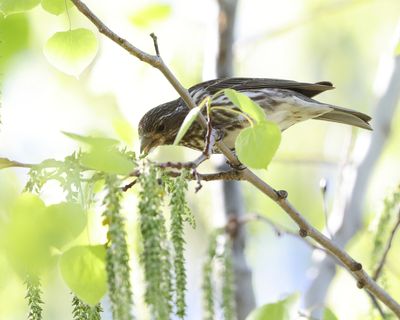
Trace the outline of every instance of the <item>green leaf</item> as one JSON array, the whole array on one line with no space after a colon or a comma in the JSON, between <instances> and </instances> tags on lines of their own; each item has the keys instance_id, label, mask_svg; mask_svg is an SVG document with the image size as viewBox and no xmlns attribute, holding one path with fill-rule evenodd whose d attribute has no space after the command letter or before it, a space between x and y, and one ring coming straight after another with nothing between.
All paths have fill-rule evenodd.
<instances>
[{"instance_id":1,"label":"green leaf","mask_svg":"<svg viewBox=\"0 0 400 320\"><path fill-rule=\"evenodd\" d=\"M135 164L129 159L122 154L116 149L97 148L93 148L90 152L82 155L81 159L82 165L91 169L113 174L127 175L133 171Z\"/></svg>"},{"instance_id":2,"label":"green leaf","mask_svg":"<svg viewBox=\"0 0 400 320\"><path fill-rule=\"evenodd\" d=\"M101 137L91 137L67 132L63 132L63 134L72 139L86 144L90 146L90 151L81 155L81 163L87 168L113 174L127 175L133 171L135 165L129 158L118 150L116 146L119 142L118 140Z\"/></svg>"},{"instance_id":3,"label":"green leaf","mask_svg":"<svg viewBox=\"0 0 400 320\"><path fill-rule=\"evenodd\" d=\"M294 302L297 300L297 294L295 294L290 296L283 300L279 301L275 303L265 305L252 311L246 318L246 320L288 320L293 319L291 316Z\"/></svg>"},{"instance_id":4,"label":"green leaf","mask_svg":"<svg viewBox=\"0 0 400 320\"><path fill-rule=\"evenodd\" d=\"M41 199L35 195L27 193L23 193L16 201L10 213L9 222L7 226L4 238L10 259L17 271L22 274L27 272L36 273L50 266L56 260L52 253L52 248L61 248L69 242L75 239L82 231L86 224L86 217L84 212L80 205L73 203L62 203L56 204L46 207Z\"/></svg>"},{"instance_id":5,"label":"green leaf","mask_svg":"<svg viewBox=\"0 0 400 320\"><path fill-rule=\"evenodd\" d=\"M0 10L4 15L8 15L27 11L33 8L39 4L41 0L0 0Z\"/></svg>"},{"instance_id":6,"label":"green leaf","mask_svg":"<svg viewBox=\"0 0 400 320\"><path fill-rule=\"evenodd\" d=\"M251 127L247 127L240 132L235 142L235 146L236 152L240 161L247 166L257 169L266 169L276 152L280 144L281 138L281 132L277 124L269 121L263 121Z\"/></svg>"},{"instance_id":7,"label":"green leaf","mask_svg":"<svg viewBox=\"0 0 400 320\"><path fill-rule=\"evenodd\" d=\"M73 203L60 203L47 207L45 215L45 222L47 226L47 232L46 232L48 239L52 245L60 249L66 244L76 238L83 230L86 224L86 216L84 210L79 204Z\"/></svg>"},{"instance_id":8,"label":"green leaf","mask_svg":"<svg viewBox=\"0 0 400 320\"><path fill-rule=\"evenodd\" d=\"M24 193L19 196L10 211L9 220L5 230L4 238L5 248L9 258L16 271L22 275L29 273L37 273L50 266L51 260L50 244L48 238L45 236L46 232L46 221L45 214L46 208L42 200L34 194Z\"/></svg>"},{"instance_id":9,"label":"green leaf","mask_svg":"<svg viewBox=\"0 0 400 320\"><path fill-rule=\"evenodd\" d=\"M69 0L41 0L41 5L43 9L50 13L55 15L59 15L65 12L67 7L68 9L72 7L73 3Z\"/></svg>"},{"instance_id":10,"label":"green leaf","mask_svg":"<svg viewBox=\"0 0 400 320\"><path fill-rule=\"evenodd\" d=\"M334 313L328 308L325 308L324 311L323 316L323 320L338 320L338 319Z\"/></svg>"},{"instance_id":11,"label":"green leaf","mask_svg":"<svg viewBox=\"0 0 400 320\"><path fill-rule=\"evenodd\" d=\"M137 11L130 19L133 25L137 27L144 28L149 27L156 22L164 20L170 16L172 10L169 4L160 3L158 4L151 4Z\"/></svg>"},{"instance_id":12,"label":"green leaf","mask_svg":"<svg viewBox=\"0 0 400 320\"><path fill-rule=\"evenodd\" d=\"M61 71L67 74L77 76L91 63L97 54L98 46L98 41L93 32L87 29L82 28L63 32L56 32L51 38L49 38L44 48L44 53L49 63Z\"/></svg>"},{"instance_id":13,"label":"green leaf","mask_svg":"<svg viewBox=\"0 0 400 320\"><path fill-rule=\"evenodd\" d=\"M229 98L232 102L244 112L250 116L255 120L258 122L261 122L266 120L266 116L262 108L255 102L247 96L235 90L231 89L225 89L224 91L224 95Z\"/></svg>"},{"instance_id":14,"label":"green leaf","mask_svg":"<svg viewBox=\"0 0 400 320\"><path fill-rule=\"evenodd\" d=\"M1 53L0 56L0 74L4 74L4 67L6 67L9 61L11 61L15 54L27 48L29 41L30 27L27 15L23 14L12 15L7 17L3 17L0 13L0 41L1 39L0 48Z\"/></svg>"},{"instance_id":15,"label":"green leaf","mask_svg":"<svg viewBox=\"0 0 400 320\"><path fill-rule=\"evenodd\" d=\"M93 306L98 303L107 291L107 282L105 263L105 258L106 252L104 246L100 245L94 246L77 246L70 249L62 255L59 264L62 276L69 288L84 302Z\"/></svg>"},{"instance_id":16,"label":"green leaf","mask_svg":"<svg viewBox=\"0 0 400 320\"><path fill-rule=\"evenodd\" d=\"M99 137L85 136L73 133L63 131L62 133L66 136L76 141L81 142L87 144L92 147L101 148L106 148L115 146L119 144L119 140L103 137Z\"/></svg>"},{"instance_id":17,"label":"green leaf","mask_svg":"<svg viewBox=\"0 0 400 320\"><path fill-rule=\"evenodd\" d=\"M133 141L133 140L137 138L137 134L136 130L134 130L131 124L125 119L121 117L122 118L117 118L113 119L112 124L114 130L120 139L125 143L130 146L132 145Z\"/></svg>"},{"instance_id":18,"label":"green leaf","mask_svg":"<svg viewBox=\"0 0 400 320\"><path fill-rule=\"evenodd\" d=\"M199 106L190 110L190 111L185 118L176 136L173 145L178 145L181 140L187 132L192 124L196 119L198 115L201 111L201 106Z\"/></svg>"}]
</instances>

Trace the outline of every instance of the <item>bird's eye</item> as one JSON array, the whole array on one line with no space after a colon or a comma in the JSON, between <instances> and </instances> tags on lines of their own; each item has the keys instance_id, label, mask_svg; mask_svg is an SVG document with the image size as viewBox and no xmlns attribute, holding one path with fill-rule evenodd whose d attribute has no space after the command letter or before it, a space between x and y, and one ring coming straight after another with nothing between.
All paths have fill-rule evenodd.
<instances>
[{"instance_id":1,"label":"bird's eye","mask_svg":"<svg viewBox=\"0 0 400 320\"><path fill-rule=\"evenodd\" d=\"M165 130L165 126L162 122L162 124L159 124L156 128L157 132L163 132Z\"/></svg>"}]
</instances>

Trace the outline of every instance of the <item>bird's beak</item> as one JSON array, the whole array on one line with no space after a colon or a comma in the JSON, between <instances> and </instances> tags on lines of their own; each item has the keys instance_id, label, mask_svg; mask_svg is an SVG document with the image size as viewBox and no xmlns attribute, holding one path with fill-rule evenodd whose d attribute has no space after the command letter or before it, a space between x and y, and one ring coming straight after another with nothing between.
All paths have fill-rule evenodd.
<instances>
[{"instance_id":1,"label":"bird's beak","mask_svg":"<svg viewBox=\"0 0 400 320\"><path fill-rule=\"evenodd\" d=\"M152 147L152 139L150 137L142 136L140 142L140 154L142 154L146 155L151 151Z\"/></svg>"}]
</instances>

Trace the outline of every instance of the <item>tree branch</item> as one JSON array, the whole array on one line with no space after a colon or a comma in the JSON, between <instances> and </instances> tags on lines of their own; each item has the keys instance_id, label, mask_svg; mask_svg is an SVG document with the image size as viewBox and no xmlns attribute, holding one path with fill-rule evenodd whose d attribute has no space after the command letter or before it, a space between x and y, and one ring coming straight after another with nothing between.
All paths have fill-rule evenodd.
<instances>
[{"instance_id":1,"label":"tree branch","mask_svg":"<svg viewBox=\"0 0 400 320\"><path fill-rule=\"evenodd\" d=\"M329 251L334 256L343 263L345 267L353 276L357 281L358 288L365 288L379 299L400 318L400 305L385 291L362 269L362 265L356 261L338 246L320 232L310 225L309 223L288 201L277 193L273 188L263 181L251 171L247 168L242 171L242 178L249 182L277 203L296 223L300 229L300 235L303 237L309 236ZM175 89L189 108L193 108L196 106L186 89L180 83L165 64L161 58L156 56L150 55L145 53L114 33L99 20L88 8L81 0L71 0L77 8L81 12L96 25L99 31L122 47L134 56L160 70ZM233 152L225 145L221 142L217 142L217 147L233 165L240 165L240 164ZM204 117L199 117L202 124L206 129L207 123Z\"/></svg>"}]
</instances>

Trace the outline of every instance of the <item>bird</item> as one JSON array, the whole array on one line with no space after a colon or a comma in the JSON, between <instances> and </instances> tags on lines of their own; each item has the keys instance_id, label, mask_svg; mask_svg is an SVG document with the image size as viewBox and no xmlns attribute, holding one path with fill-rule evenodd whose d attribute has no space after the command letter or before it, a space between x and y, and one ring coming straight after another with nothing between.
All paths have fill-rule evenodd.
<instances>
[{"instance_id":1,"label":"bird","mask_svg":"<svg viewBox=\"0 0 400 320\"><path fill-rule=\"evenodd\" d=\"M262 78L224 78L206 81L195 85L188 89L190 95L197 106L207 97L220 93L211 101L210 121L212 128L219 132L219 140L234 151L236 138L242 129L250 125L246 117L237 112L232 112L226 109L232 109L236 111L241 111L220 91L226 89L233 89L247 96L260 105L265 113L267 119L277 124L282 132L297 123L311 119L322 120L350 125L372 131L370 124L371 117L363 113L353 110L317 101L312 98L325 91L335 89L330 81L322 81L314 83L300 82L289 80ZM158 146L173 144L180 127L190 110L181 97L158 106L145 113L139 122L138 131L141 145L139 150L143 154L147 154ZM203 151L205 147L206 130L195 120L179 144L196 150ZM216 146L212 153L220 153ZM204 107L202 112L206 115L206 111ZM225 108L214 108L216 106Z\"/></svg>"}]
</instances>

